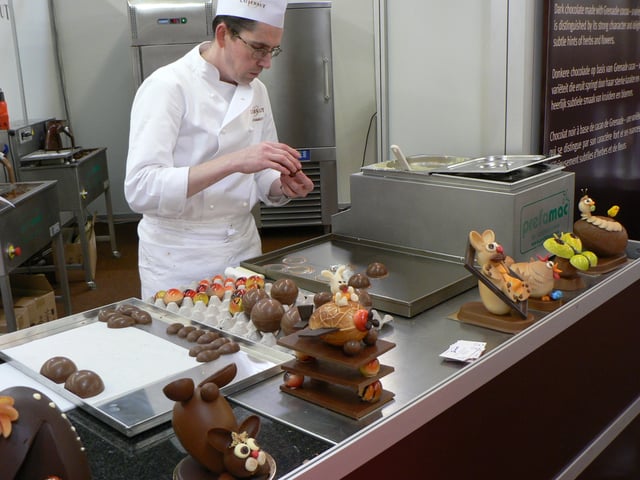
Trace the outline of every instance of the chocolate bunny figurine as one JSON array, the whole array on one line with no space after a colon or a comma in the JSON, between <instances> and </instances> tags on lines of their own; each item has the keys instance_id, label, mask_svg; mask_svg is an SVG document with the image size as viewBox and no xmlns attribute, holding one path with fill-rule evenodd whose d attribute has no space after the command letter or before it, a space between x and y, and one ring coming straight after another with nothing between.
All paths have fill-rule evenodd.
<instances>
[{"instance_id":1,"label":"chocolate bunny figurine","mask_svg":"<svg viewBox=\"0 0 640 480\"><path fill-rule=\"evenodd\" d=\"M258 417L252 414L239 425L229 404L219 389L232 381L238 371L234 362L202 381L196 388L192 379L186 378L176 380L165 386L163 392L170 399L176 402L173 409L172 424L177 437L190 456L209 472L219 475L219 479L259 477L268 476L269 470L266 453L260 449L255 439L260 427Z\"/></svg>"}]
</instances>

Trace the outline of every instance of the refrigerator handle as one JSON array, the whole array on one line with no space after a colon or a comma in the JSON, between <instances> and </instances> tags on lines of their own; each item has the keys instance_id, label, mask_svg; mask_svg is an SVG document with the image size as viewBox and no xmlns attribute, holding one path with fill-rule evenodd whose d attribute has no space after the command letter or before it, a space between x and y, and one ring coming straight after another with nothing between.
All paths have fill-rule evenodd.
<instances>
[{"instance_id":1,"label":"refrigerator handle","mask_svg":"<svg viewBox=\"0 0 640 480\"><path fill-rule=\"evenodd\" d=\"M331 99L330 84L329 58L323 56L322 63L323 61L324 83L324 91L325 89L324 97L325 101L329 101Z\"/></svg>"}]
</instances>

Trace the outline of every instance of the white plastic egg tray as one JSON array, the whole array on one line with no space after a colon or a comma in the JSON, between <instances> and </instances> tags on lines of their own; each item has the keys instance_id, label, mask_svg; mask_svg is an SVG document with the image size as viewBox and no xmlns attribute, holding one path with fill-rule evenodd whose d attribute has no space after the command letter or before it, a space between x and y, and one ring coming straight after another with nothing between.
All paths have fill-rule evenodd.
<instances>
[{"instance_id":1,"label":"white plastic egg tray","mask_svg":"<svg viewBox=\"0 0 640 480\"><path fill-rule=\"evenodd\" d=\"M192 298L185 296L180 305L175 302L170 302L166 305L162 298L150 298L145 301L150 304L177 314L197 323L217 328L266 346L290 353L289 349L277 345L277 341L284 333L280 330L273 332L263 332L259 331L244 312L233 314L228 310L232 291L225 291L224 297L220 299L214 295L210 297L207 305L202 301L193 302ZM301 305L312 304L314 293L300 290L296 300L292 306L283 305L285 312L290 308ZM379 328L393 320L393 316L386 314L382 317L377 311L373 310L373 317L379 321ZM265 282L265 291L269 295L273 283ZM197 287L197 281L193 284L180 289L184 289Z\"/></svg>"}]
</instances>

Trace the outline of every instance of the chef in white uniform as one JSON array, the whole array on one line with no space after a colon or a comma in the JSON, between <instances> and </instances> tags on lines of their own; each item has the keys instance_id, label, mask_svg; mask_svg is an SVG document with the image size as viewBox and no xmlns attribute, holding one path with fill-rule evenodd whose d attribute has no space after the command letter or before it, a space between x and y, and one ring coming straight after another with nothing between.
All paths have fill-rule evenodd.
<instances>
[{"instance_id":1,"label":"chef in white uniform","mask_svg":"<svg viewBox=\"0 0 640 480\"><path fill-rule=\"evenodd\" d=\"M291 198L306 196L313 188L313 183L302 171L298 151L278 141L267 91L264 84L257 78L264 68L270 68L272 59L279 53L287 0L219 0L213 25L214 38L194 48L179 60L157 70L145 80L136 93L131 112L130 134L125 183L125 195L131 209L144 215L138 226L139 244L139 267L143 299L151 298L158 290L188 286L192 282L223 272L227 266L237 266L241 260L261 255L261 243L251 210L259 200L268 205L283 205Z\"/></svg>"}]
</instances>

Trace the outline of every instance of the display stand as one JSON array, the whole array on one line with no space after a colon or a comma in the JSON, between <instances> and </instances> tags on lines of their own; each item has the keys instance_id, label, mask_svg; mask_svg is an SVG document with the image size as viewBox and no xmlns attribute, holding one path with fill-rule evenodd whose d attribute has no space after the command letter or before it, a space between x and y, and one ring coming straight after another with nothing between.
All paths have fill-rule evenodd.
<instances>
[{"instance_id":1,"label":"display stand","mask_svg":"<svg viewBox=\"0 0 640 480\"><path fill-rule=\"evenodd\" d=\"M395 347L394 343L378 339L374 345L364 347L361 352L353 356L346 355L341 348L327 344L318 338L300 336L301 330L278 340L278 344L295 351L313 357L311 361L292 360L282 365L282 370L304 376L305 380L300 388L291 388L281 384L280 388L283 392L303 399L315 404L355 419L359 419L380 408L395 397L392 392L382 390L379 400L372 403L361 400L359 395L366 387L394 371L393 367L381 364L378 372L375 376L365 377L358 369Z\"/></svg>"}]
</instances>

